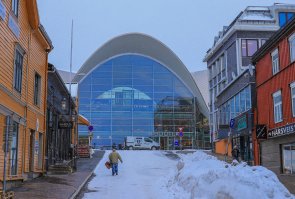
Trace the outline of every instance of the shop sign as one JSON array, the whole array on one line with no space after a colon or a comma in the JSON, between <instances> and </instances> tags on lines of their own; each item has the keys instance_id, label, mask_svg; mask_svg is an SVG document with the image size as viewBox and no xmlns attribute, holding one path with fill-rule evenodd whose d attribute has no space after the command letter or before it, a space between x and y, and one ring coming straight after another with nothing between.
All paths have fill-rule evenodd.
<instances>
[{"instance_id":1,"label":"shop sign","mask_svg":"<svg viewBox=\"0 0 295 199\"><path fill-rule=\"evenodd\" d=\"M178 133L176 132L155 132L151 135L154 137L173 137L178 136Z\"/></svg>"},{"instance_id":2,"label":"shop sign","mask_svg":"<svg viewBox=\"0 0 295 199\"><path fill-rule=\"evenodd\" d=\"M256 133L257 139L267 139L267 130L266 125L256 125Z\"/></svg>"},{"instance_id":3,"label":"shop sign","mask_svg":"<svg viewBox=\"0 0 295 199\"><path fill-rule=\"evenodd\" d=\"M71 122L59 122L58 124L58 128L61 129L72 129L73 127L73 123Z\"/></svg>"},{"instance_id":4,"label":"shop sign","mask_svg":"<svg viewBox=\"0 0 295 199\"><path fill-rule=\"evenodd\" d=\"M2 20L5 20L6 11L5 7L2 2L1 0L0 1L0 18L2 18Z\"/></svg>"},{"instance_id":5,"label":"shop sign","mask_svg":"<svg viewBox=\"0 0 295 199\"><path fill-rule=\"evenodd\" d=\"M295 123L293 123L282 127L276 128L269 131L268 132L268 138L272 138L281 136L290 134L295 133Z\"/></svg>"},{"instance_id":6,"label":"shop sign","mask_svg":"<svg viewBox=\"0 0 295 199\"><path fill-rule=\"evenodd\" d=\"M11 30L18 39L20 36L20 29L18 23L17 23L15 18L14 17L10 15L9 18L8 25Z\"/></svg>"},{"instance_id":7,"label":"shop sign","mask_svg":"<svg viewBox=\"0 0 295 199\"><path fill-rule=\"evenodd\" d=\"M239 131L240 131L247 128L247 115L242 116L241 118L237 119L237 125L236 130Z\"/></svg>"}]
</instances>

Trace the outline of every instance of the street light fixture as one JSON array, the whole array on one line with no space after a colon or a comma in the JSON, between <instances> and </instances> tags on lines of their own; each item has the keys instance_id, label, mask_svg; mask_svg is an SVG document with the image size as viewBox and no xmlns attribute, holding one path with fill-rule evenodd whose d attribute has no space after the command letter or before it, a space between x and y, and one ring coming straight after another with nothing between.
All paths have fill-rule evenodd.
<instances>
[{"instance_id":1,"label":"street light fixture","mask_svg":"<svg viewBox=\"0 0 295 199\"><path fill-rule=\"evenodd\" d=\"M61 102L61 107L64 112L66 109L66 98L63 98Z\"/></svg>"}]
</instances>

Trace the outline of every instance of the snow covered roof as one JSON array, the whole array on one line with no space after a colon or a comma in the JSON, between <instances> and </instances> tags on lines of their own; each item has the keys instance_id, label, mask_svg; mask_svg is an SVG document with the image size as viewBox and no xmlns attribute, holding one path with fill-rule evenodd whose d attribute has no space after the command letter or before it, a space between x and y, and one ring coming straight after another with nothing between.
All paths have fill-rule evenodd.
<instances>
[{"instance_id":1,"label":"snow covered roof","mask_svg":"<svg viewBox=\"0 0 295 199\"><path fill-rule=\"evenodd\" d=\"M222 45L225 40L231 36L234 32L238 30L251 31L276 31L280 28L279 26L277 12L295 12L295 5L289 4L275 4L271 6L249 6L236 17L231 24L227 28L223 28L214 39L213 47L207 51L205 58L202 61L207 62L210 58Z\"/></svg>"}]
</instances>

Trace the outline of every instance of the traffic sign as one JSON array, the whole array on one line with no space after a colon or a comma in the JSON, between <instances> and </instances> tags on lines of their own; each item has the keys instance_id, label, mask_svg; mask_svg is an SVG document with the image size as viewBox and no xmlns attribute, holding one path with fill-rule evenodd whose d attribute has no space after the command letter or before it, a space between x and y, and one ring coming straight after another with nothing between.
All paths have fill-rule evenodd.
<instances>
[{"instance_id":1,"label":"traffic sign","mask_svg":"<svg viewBox=\"0 0 295 199\"><path fill-rule=\"evenodd\" d=\"M93 131L93 126L91 124L89 127L88 125L88 130L91 131Z\"/></svg>"},{"instance_id":2,"label":"traffic sign","mask_svg":"<svg viewBox=\"0 0 295 199\"><path fill-rule=\"evenodd\" d=\"M179 131L178 135L181 137L183 136L183 127L179 127L178 129Z\"/></svg>"},{"instance_id":3,"label":"traffic sign","mask_svg":"<svg viewBox=\"0 0 295 199\"><path fill-rule=\"evenodd\" d=\"M175 140L174 143L175 146L179 146L179 141L177 140Z\"/></svg>"},{"instance_id":4,"label":"traffic sign","mask_svg":"<svg viewBox=\"0 0 295 199\"><path fill-rule=\"evenodd\" d=\"M235 121L236 120L232 119L230 121L230 128L233 128L235 123Z\"/></svg>"}]
</instances>

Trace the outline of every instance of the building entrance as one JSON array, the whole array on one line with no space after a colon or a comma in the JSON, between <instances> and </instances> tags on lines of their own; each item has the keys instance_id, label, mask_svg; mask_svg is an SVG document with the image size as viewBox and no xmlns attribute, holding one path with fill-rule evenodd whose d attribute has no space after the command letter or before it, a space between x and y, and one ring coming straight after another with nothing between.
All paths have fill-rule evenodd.
<instances>
[{"instance_id":1,"label":"building entrance","mask_svg":"<svg viewBox=\"0 0 295 199\"><path fill-rule=\"evenodd\" d=\"M253 159L253 153L251 137L248 135L241 135L239 136L235 136L234 135L232 144L233 143L232 147L234 147L236 145L240 151L240 154L241 160L245 161L249 163L251 163Z\"/></svg>"}]
</instances>

